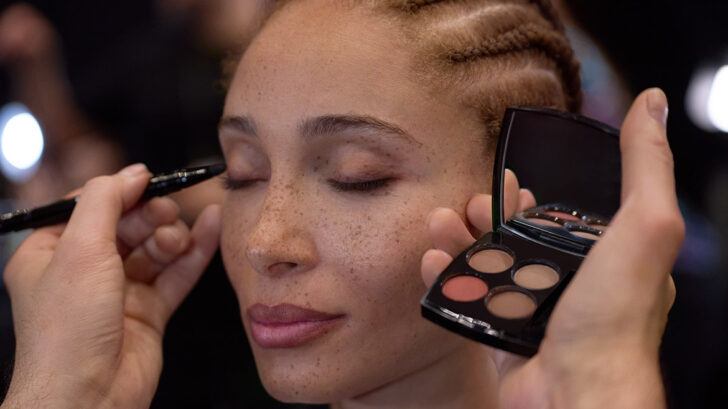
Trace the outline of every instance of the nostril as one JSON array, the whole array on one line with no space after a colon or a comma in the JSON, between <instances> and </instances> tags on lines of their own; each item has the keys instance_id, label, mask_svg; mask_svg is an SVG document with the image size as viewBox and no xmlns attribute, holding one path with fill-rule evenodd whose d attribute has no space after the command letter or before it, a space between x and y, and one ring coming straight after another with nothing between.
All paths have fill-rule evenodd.
<instances>
[{"instance_id":1,"label":"nostril","mask_svg":"<svg viewBox=\"0 0 728 409\"><path fill-rule=\"evenodd\" d=\"M279 275L294 269L297 265L296 263L284 262L280 262L273 264L268 267L268 272L273 275Z\"/></svg>"}]
</instances>

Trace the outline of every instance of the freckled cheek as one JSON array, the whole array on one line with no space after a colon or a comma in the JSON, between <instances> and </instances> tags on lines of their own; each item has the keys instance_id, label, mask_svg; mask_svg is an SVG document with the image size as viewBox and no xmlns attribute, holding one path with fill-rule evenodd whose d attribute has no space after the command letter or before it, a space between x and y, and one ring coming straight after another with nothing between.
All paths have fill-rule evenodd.
<instances>
[{"instance_id":1,"label":"freckled cheek","mask_svg":"<svg viewBox=\"0 0 728 409\"><path fill-rule=\"evenodd\" d=\"M246 243L252 228L252 224L253 216L248 212L244 212L237 210L234 202L232 203L226 199L223 203L223 220L221 238L221 252L227 274L235 291L238 296L242 294L240 290L244 287L242 283L246 275L245 272L250 272L252 268L249 263L246 254Z\"/></svg>"},{"instance_id":2,"label":"freckled cheek","mask_svg":"<svg viewBox=\"0 0 728 409\"><path fill-rule=\"evenodd\" d=\"M370 215L366 223L356 223L351 228L351 234L344 234L341 239L331 243L330 250L344 265L340 270L347 274L347 293L357 301L349 304L358 310L359 318L370 320L372 325L382 325L382 317L392 312L392 308L403 308L418 313L417 301L426 289L419 276L420 258L429 246L425 223L427 211L419 208L399 208L394 211L388 211Z\"/></svg>"}]
</instances>

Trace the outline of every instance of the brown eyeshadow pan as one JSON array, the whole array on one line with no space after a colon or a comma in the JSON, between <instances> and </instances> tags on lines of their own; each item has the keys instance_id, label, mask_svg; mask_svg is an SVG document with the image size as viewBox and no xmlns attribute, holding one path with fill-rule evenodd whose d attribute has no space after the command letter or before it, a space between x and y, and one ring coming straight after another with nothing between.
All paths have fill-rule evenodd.
<instances>
[{"instance_id":1,"label":"brown eyeshadow pan","mask_svg":"<svg viewBox=\"0 0 728 409\"><path fill-rule=\"evenodd\" d=\"M484 281L476 277L468 275L460 275L449 279L443 284L442 292L446 297L452 300L462 302L468 302L477 300L484 297L488 291L488 286Z\"/></svg>"},{"instance_id":2,"label":"brown eyeshadow pan","mask_svg":"<svg viewBox=\"0 0 728 409\"><path fill-rule=\"evenodd\" d=\"M491 248L486 248L471 255L468 260L468 264L474 269L480 272L487 273L500 273L510 268L514 263L513 257L505 251Z\"/></svg>"},{"instance_id":3,"label":"brown eyeshadow pan","mask_svg":"<svg viewBox=\"0 0 728 409\"><path fill-rule=\"evenodd\" d=\"M559 279L559 273L553 268L544 264L528 264L518 269L514 275L513 279L515 283L524 288L534 290L539 290L548 289L558 283Z\"/></svg>"},{"instance_id":4,"label":"brown eyeshadow pan","mask_svg":"<svg viewBox=\"0 0 728 409\"><path fill-rule=\"evenodd\" d=\"M519 291L511 290L508 290L496 293L486 299L486 307L491 313L501 318L508 319L513 319L526 318L533 314L537 307L535 301L529 296Z\"/></svg>"}]
</instances>

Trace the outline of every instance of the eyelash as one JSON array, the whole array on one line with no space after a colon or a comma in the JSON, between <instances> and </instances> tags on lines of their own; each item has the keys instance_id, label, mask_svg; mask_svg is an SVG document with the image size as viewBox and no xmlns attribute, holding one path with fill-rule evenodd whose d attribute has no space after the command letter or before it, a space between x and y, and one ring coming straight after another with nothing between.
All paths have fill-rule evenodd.
<instances>
[{"instance_id":1,"label":"eyelash","mask_svg":"<svg viewBox=\"0 0 728 409\"><path fill-rule=\"evenodd\" d=\"M388 186L393 179L391 178L383 178L381 179L371 180L367 181L359 182L348 183L335 180L328 180L328 183L335 189L344 192L365 192L374 191Z\"/></svg>"},{"instance_id":2,"label":"eyelash","mask_svg":"<svg viewBox=\"0 0 728 409\"><path fill-rule=\"evenodd\" d=\"M240 190L248 187L261 180L257 179L246 179L238 180L232 179L227 176L221 176L222 187L226 190Z\"/></svg>"},{"instance_id":3,"label":"eyelash","mask_svg":"<svg viewBox=\"0 0 728 409\"><path fill-rule=\"evenodd\" d=\"M331 179L327 182L335 189L342 192L365 192L374 191L388 186L393 179L391 178L384 178L360 182L343 182ZM250 187L261 179L248 179L238 180L232 179L226 176L222 176L221 180L224 190L241 190Z\"/></svg>"}]
</instances>

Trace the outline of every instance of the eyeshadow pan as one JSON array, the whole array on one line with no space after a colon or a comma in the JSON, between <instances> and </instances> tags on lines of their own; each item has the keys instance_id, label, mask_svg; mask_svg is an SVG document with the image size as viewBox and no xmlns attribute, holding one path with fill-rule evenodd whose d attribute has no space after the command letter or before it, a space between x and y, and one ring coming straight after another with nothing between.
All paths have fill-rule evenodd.
<instances>
[{"instance_id":1,"label":"eyeshadow pan","mask_svg":"<svg viewBox=\"0 0 728 409\"><path fill-rule=\"evenodd\" d=\"M495 294L486 300L486 307L491 313L501 318L508 319L528 318L536 309L536 304L532 298L522 292L511 290L507 290Z\"/></svg>"},{"instance_id":2,"label":"eyeshadow pan","mask_svg":"<svg viewBox=\"0 0 728 409\"><path fill-rule=\"evenodd\" d=\"M598 240L600 239L600 235L590 232L586 231L582 231L576 230L578 231L570 231L571 234L584 238L594 240Z\"/></svg>"},{"instance_id":3,"label":"eyeshadow pan","mask_svg":"<svg viewBox=\"0 0 728 409\"><path fill-rule=\"evenodd\" d=\"M580 218L569 213L562 212L556 211L547 211L546 214L566 220L576 221L581 219Z\"/></svg>"},{"instance_id":4,"label":"eyeshadow pan","mask_svg":"<svg viewBox=\"0 0 728 409\"><path fill-rule=\"evenodd\" d=\"M555 285L559 280L559 275L557 271L548 265L542 264L529 264L518 269L514 275L514 282L524 288L535 290L540 290L547 289Z\"/></svg>"},{"instance_id":5,"label":"eyeshadow pan","mask_svg":"<svg viewBox=\"0 0 728 409\"><path fill-rule=\"evenodd\" d=\"M531 218L527 218L527 220L533 223L546 226L557 227L562 227L562 225L554 221L546 219L544 219L536 217L529 217Z\"/></svg>"},{"instance_id":6,"label":"eyeshadow pan","mask_svg":"<svg viewBox=\"0 0 728 409\"><path fill-rule=\"evenodd\" d=\"M462 302L468 302L477 300L485 296L488 291L488 286L484 281L476 277L467 275L461 275L449 279L443 284L442 293L451 300Z\"/></svg>"},{"instance_id":7,"label":"eyeshadow pan","mask_svg":"<svg viewBox=\"0 0 728 409\"><path fill-rule=\"evenodd\" d=\"M480 272L487 273L500 273L510 268L514 263L513 257L505 251L490 248L492 249L485 249L473 254L469 257L468 264L474 269Z\"/></svg>"}]
</instances>

